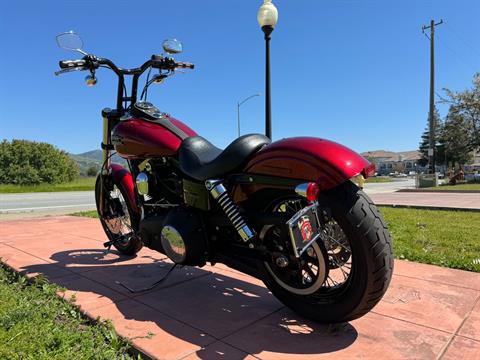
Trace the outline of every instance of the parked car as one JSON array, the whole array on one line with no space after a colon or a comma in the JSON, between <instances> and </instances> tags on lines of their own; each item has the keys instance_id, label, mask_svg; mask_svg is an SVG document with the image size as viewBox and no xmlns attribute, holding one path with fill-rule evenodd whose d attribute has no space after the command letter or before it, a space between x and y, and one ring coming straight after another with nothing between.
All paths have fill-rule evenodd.
<instances>
[{"instance_id":1,"label":"parked car","mask_svg":"<svg viewBox=\"0 0 480 360\"><path fill-rule=\"evenodd\" d=\"M465 180L468 182L472 181L473 182L480 182L480 173L474 174L467 174L469 173L465 174Z\"/></svg>"}]
</instances>

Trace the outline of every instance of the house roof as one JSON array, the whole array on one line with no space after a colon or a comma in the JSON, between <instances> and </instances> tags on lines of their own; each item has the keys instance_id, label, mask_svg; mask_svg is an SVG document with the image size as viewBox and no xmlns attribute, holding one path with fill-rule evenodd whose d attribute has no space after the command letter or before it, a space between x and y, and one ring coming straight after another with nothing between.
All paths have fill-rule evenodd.
<instances>
[{"instance_id":1,"label":"house roof","mask_svg":"<svg viewBox=\"0 0 480 360\"><path fill-rule=\"evenodd\" d=\"M361 153L361 155L365 157L370 158L377 160L388 161L398 161L399 157L397 153L389 151L381 150L375 150L373 151L369 151Z\"/></svg>"},{"instance_id":2,"label":"house roof","mask_svg":"<svg viewBox=\"0 0 480 360\"><path fill-rule=\"evenodd\" d=\"M362 156L374 159L385 162L392 161L392 162L417 160L421 159L421 154L418 150L400 152L396 152L381 150L375 150L373 151L369 151L361 153Z\"/></svg>"},{"instance_id":3,"label":"house roof","mask_svg":"<svg viewBox=\"0 0 480 360\"><path fill-rule=\"evenodd\" d=\"M418 160L422 158L422 156L420 152L416 150L412 151L408 151L402 152L397 153L401 156L402 161L403 160Z\"/></svg>"}]
</instances>

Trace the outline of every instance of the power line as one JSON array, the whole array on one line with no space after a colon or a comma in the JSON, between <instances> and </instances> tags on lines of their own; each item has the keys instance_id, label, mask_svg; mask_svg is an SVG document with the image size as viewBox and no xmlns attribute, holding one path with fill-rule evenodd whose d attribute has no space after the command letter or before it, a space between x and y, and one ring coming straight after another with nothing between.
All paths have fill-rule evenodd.
<instances>
[{"instance_id":1,"label":"power line","mask_svg":"<svg viewBox=\"0 0 480 360\"><path fill-rule=\"evenodd\" d=\"M470 68L475 72L479 71L479 67L476 67L462 56L455 50L449 45L447 41L443 41L445 39L437 36L437 40L440 44L440 46L444 46L446 48L456 57L459 62L466 66ZM440 40L441 39L440 43L438 40Z\"/></svg>"},{"instance_id":2,"label":"power line","mask_svg":"<svg viewBox=\"0 0 480 360\"><path fill-rule=\"evenodd\" d=\"M480 50L478 50L468 41L455 30L447 23L445 23L446 26L448 30L452 33L468 47L472 50L478 55L480 56Z\"/></svg>"}]
</instances>

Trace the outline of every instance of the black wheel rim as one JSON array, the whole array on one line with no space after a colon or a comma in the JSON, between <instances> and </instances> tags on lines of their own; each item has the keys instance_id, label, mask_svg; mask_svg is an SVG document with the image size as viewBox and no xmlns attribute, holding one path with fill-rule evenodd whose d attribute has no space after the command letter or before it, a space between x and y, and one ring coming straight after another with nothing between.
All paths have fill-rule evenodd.
<instances>
[{"instance_id":1,"label":"black wheel rim","mask_svg":"<svg viewBox=\"0 0 480 360\"><path fill-rule=\"evenodd\" d=\"M266 263L266 267L277 283L288 291L298 295L307 295L317 302L322 300L331 299L332 295L343 293L349 285L353 272L353 259L350 241L338 223L331 215L330 208L319 208L322 225L320 236L316 243L304 252L300 258L303 263L299 266L303 273L295 273L295 269L289 268L280 268L272 262ZM292 215L307 205L304 199L296 196L291 196L286 198L279 199L269 207L271 211L287 212ZM324 280L320 285L316 281L321 273L322 262L326 268ZM301 281L307 273L313 281ZM319 255L324 257L325 261L319 261ZM286 250L288 251L289 244L285 243ZM276 242L271 237L268 241ZM317 269L311 267L317 266Z\"/></svg>"}]
</instances>

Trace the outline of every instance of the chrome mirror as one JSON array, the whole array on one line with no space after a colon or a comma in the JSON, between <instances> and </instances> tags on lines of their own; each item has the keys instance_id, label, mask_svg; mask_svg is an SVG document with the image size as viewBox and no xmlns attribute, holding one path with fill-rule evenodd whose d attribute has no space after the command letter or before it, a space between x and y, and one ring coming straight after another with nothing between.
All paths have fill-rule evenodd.
<instances>
[{"instance_id":1,"label":"chrome mirror","mask_svg":"<svg viewBox=\"0 0 480 360\"><path fill-rule=\"evenodd\" d=\"M80 36L76 33L72 31L68 31L70 32L65 32L60 34L56 36L56 40L57 44L59 47L67 50L76 51L86 55L88 54L86 52L82 50L83 46L83 41Z\"/></svg>"},{"instance_id":2,"label":"chrome mirror","mask_svg":"<svg viewBox=\"0 0 480 360\"><path fill-rule=\"evenodd\" d=\"M176 39L166 39L162 44L163 50L167 53L172 55L173 54L177 54L182 52L183 51L183 47L181 42Z\"/></svg>"}]
</instances>

